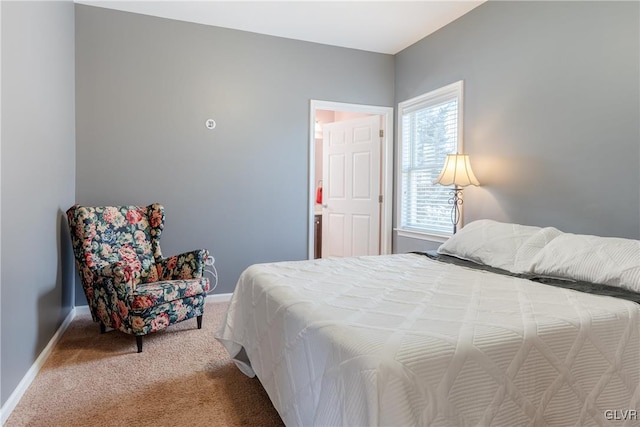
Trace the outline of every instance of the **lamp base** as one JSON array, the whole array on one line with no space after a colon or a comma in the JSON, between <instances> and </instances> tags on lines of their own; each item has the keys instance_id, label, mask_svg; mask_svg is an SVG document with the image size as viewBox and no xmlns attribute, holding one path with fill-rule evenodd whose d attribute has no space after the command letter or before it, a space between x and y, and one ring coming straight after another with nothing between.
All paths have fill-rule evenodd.
<instances>
[{"instance_id":1,"label":"lamp base","mask_svg":"<svg viewBox=\"0 0 640 427\"><path fill-rule=\"evenodd\" d=\"M457 230L457 225L460 219L460 207L463 203L462 194L463 190L460 188L455 188L451 190L451 197L447 202L452 205L451 219L453 227L453 234L456 234Z\"/></svg>"}]
</instances>

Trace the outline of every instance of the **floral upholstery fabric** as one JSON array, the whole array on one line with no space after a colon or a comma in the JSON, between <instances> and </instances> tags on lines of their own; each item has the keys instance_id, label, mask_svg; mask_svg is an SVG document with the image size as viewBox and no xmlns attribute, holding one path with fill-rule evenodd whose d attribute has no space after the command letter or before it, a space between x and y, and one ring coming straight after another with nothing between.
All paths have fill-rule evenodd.
<instances>
[{"instance_id":1,"label":"floral upholstery fabric","mask_svg":"<svg viewBox=\"0 0 640 427\"><path fill-rule=\"evenodd\" d=\"M146 206L120 206L88 207L74 205L67 211L67 215L76 262L93 319L107 326L133 335L143 335L162 329L171 324L203 314L204 299L209 288L209 281L204 275L204 264L209 252L203 249L163 258L160 247L160 239L164 225L164 209L159 203Z\"/></svg>"},{"instance_id":2,"label":"floral upholstery fabric","mask_svg":"<svg viewBox=\"0 0 640 427\"><path fill-rule=\"evenodd\" d=\"M160 304L198 295L205 293L208 289L208 285L206 277L198 280L175 280L154 282L142 284L137 287L132 297L131 306L134 311L140 311Z\"/></svg>"}]
</instances>

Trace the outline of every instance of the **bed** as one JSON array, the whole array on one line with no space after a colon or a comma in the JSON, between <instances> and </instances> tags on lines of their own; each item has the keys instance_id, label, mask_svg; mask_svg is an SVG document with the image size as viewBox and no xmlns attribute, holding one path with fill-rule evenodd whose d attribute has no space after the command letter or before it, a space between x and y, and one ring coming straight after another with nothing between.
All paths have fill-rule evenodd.
<instances>
[{"instance_id":1,"label":"bed","mask_svg":"<svg viewBox=\"0 0 640 427\"><path fill-rule=\"evenodd\" d=\"M530 227L483 220L468 224L434 254L417 253L286 262L252 265L242 273L229 305L226 318L216 336L245 375L258 377L286 426L335 425L339 426L407 425L442 426L637 425L640 398L640 241L570 234L551 228Z\"/></svg>"}]
</instances>

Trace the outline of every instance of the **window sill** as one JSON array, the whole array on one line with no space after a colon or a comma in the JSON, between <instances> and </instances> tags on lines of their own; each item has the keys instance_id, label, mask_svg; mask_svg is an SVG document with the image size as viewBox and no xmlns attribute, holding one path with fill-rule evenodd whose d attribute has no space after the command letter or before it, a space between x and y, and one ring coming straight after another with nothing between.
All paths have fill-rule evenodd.
<instances>
[{"instance_id":1,"label":"window sill","mask_svg":"<svg viewBox=\"0 0 640 427\"><path fill-rule=\"evenodd\" d=\"M443 243L449 239L453 235L441 235L433 234L412 230L403 229L395 228L394 231L396 231L398 236L416 239L425 240L436 242Z\"/></svg>"}]
</instances>

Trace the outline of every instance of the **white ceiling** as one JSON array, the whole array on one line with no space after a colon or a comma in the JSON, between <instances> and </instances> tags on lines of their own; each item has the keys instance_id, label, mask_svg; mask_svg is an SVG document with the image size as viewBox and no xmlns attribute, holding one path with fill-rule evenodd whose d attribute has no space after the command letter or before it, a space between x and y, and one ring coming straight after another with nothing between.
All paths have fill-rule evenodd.
<instances>
[{"instance_id":1,"label":"white ceiling","mask_svg":"<svg viewBox=\"0 0 640 427\"><path fill-rule=\"evenodd\" d=\"M75 0L78 3L167 18L313 42L389 54L395 54L482 4L486 0L412 1L306 1L302 0L276 1L166 1L150 0L134 1L112 0L93 1Z\"/></svg>"}]
</instances>

